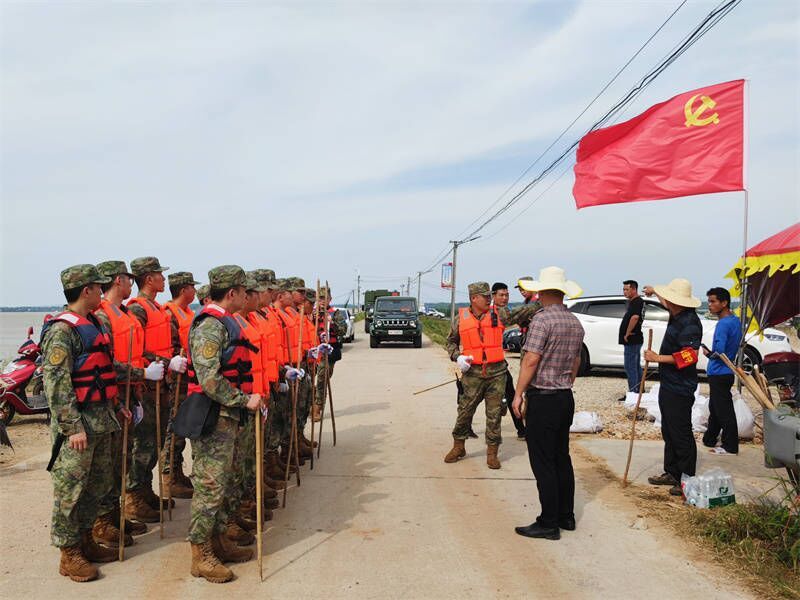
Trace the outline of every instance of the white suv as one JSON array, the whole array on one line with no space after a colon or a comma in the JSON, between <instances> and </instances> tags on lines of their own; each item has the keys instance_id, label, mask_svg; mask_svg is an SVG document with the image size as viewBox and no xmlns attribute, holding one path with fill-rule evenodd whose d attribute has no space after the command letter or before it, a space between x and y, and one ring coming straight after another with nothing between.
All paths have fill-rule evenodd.
<instances>
[{"instance_id":1,"label":"white suv","mask_svg":"<svg viewBox=\"0 0 800 600\"><path fill-rule=\"evenodd\" d=\"M585 331L584 346L582 350L580 374L586 374L591 367L624 367L623 346L618 343L620 325L626 310L627 299L623 296L599 296L579 298L564 301L567 307L581 322ZM745 368L749 370L755 364L759 364L765 355L776 352L790 352L791 348L787 335L775 329L769 328L764 331L763 339L757 334L748 335L745 351ZM646 346L649 328L653 330L653 350L658 351L664 336L669 316L668 312L656 299L642 298L646 306L642 328ZM713 341L713 335L717 322L700 316L703 327L703 343L710 348ZM708 359L700 352L698 369L705 372Z\"/></svg>"}]
</instances>

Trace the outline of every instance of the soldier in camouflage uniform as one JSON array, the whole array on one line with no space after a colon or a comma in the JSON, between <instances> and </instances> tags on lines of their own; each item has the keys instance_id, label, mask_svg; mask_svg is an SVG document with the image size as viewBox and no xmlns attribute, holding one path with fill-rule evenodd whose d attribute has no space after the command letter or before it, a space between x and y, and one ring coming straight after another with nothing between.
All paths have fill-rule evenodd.
<instances>
[{"instance_id":1,"label":"soldier in camouflage uniform","mask_svg":"<svg viewBox=\"0 0 800 600\"><path fill-rule=\"evenodd\" d=\"M133 441L131 463L128 480L128 492L125 510L129 518L146 522L156 522L147 507L157 512L159 507L159 497L153 492L153 470L158 462L156 431L156 382L147 381L142 387L142 399L143 419L132 431ZM142 257L131 260L131 269L139 290L137 302L145 303L156 311L163 312L156 300L156 295L164 290L166 281L163 273L169 267L162 267L156 257ZM139 321L145 331L145 347L144 358L147 363L158 361L169 365L170 370L186 371L186 359L173 354L169 338L169 324L166 320L166 344L159 355L148 349L152 333L148 328L149 313L141 304L130 300L127 306L129 313ZM165 439L170 410L170 391L165 379L161 384L160 412L161 440ZM169 508L167 500L162 498L163 508Z\"/></svg>"},{"instance_id":2,"label":"soldier in camouflage uniform","mask_svg":"<svg viewBox=\"0 0 800 600\"><path fill-rule=\"evenodd\" d=\"M225 495L229 488L242 410L258 411L263 401L259 394L246 394L223 376L223 357L232 341L224 324L220 319L209 316L195 319L189 334L191 369L204 395L219 405L219 414L213 430L192 441L194 495L192 499L188 538L192 553L191 575L217 583L230 581L234 575L222 562L244 562L252 557L252 550L238 547L225 536L228 519L226 508ZM211 303L204 309L228 317L242 308L245 300L246 275L240 267L233 265L214 267L209 273Z\"/></svg>"},{"instance_id":3,"label":"soldier in camouflage uniform","mask_svg":"<svg viewBox=\"0 0 800 600\"><path fill-rule=\"evenodd\" d=\"M61 272L61 280L67 302L67 310L46 325L41 342L43 357L43 384L52 417L53 455L50 467L54 489L54 504L51 529L52 544L61 549L59 573L79 583L95 579L99 574L92 562L109 562L117 559L117 551L97 545L91 534L93 524L104 509L101 501L109 495L113 481L113 470L111 452L111 435L119 429L118 419L130 419L130 413L121 406L117 416L118 400L116 394L105 390L109 380L95 373L91 387L82 385L87 375L81 370L103 363L111 367L114 357L101 346L84 347L83 339L94 339L94 344L102 343L103 329L92 313L101 303L101 285L111 281L99 274L93 265L84 264L70 267Z\"/></svg>"},{"instance_id":4,"label":"soldier in camouflage uniform","mask_svg":"<svg viewBox=\"0 0 800 600\"><path fill-rule=\"evenodd\" d=\"M101 275L110 279L110 283L102 284L103 300L100 306L94 313L98 320L110 334L109 341L109 349L114 358L115 368L119 375L118 384L125 385L128 379L128 363L117 361L114 342L115 332L109 312L116 310L121 315L127 315L127 309L123 303L131 294L133 276L128 270L124 261L109 260L98 264L96 268ZM119 546L119 496L121 489L122 461L122 431L112 433L113 486L111 491L103 501L103 507L109 511L97 519L92 531L95 541L112 547ZM151 363L148 369L132 366L130 370L131 388L131 407L141 409L139 390L145 379L158 380L163 377L163 366L159 363ZM130 535L141 535L147 532L147 526L142 522L126 520L125 533L125 546L131 545L133 541ZM128 463L132 450L132 436L128 436ZM158 512L150 509L150 516L158 520ZM121 388L120 395L121 400L125 391ZM127 357L127 339L124 343Z\"/></svg>"},{"instance_id":5,"label":"soldier in camouflage uniform","mask_svg":"<svg viewBox=\"0 0 800 600\"><path fill-rule=\"evenodd\" d=\"M179 355L183 349L185 355L187 349L183 347L185 339L181 340L180 327L177 311L181 311L180 316L187 320L193 318L194 314L190 307L196 296L195 286L201 283L195 281L192 272L174 272L167 277L172 300L165 305L170 321L172 351L173 355ZM183 453L186 446L186 439L175 435L173 465L170 464L170 453L171 439L173 435L172 428L168 426L162 449L162 459L165 491L170 488L171 497L187 499L192 497L192 485L190 479L183 472ZM178 404L186 397L187 380L182 376L178 396ZM174 386L178 384L176 380L167 402L170 406L170 414L174 413L175 393Z\"/></svg>"},{"instance_id":6,"label":"soldier in camouflage uniform","mask_svg":"<svg viewBox=\"0 0 800 600\"><path fill-rule=\"evenodd\" d=\"M329 305L331 296L330 289L322 286L317 303L317 309L320 314L318 319L320 340L338 347L340 354L343 337L347 334L347 326L344 316L340 310L330 310ZM331 360L331 355L321 360L316 373L316 386L315 405L312 412L314 421L318 423L321 419L322 407L326 401L328 383L333 375L336 360Z\"/></svg>"},{"instance_id":7,"label":"soldier in camouflage uniform","mask_svg":"<svg viewBox=\"0 0 800 600\"><path fill-rule=\"evenodd\" d=\"M454 444L444 459L446 463L455 462L466 455L465 445L473 415L481 400L485 401L486 422L487 466L493 469L501 468L497 454L502 440L501 431L502 401L505 388L507 367L502 348L502 321L490 306L491 296L489 284L485 282L469 284L470 308L459 310L447 339L446 349L452 360L457 363L463 374L461 380L463 392L460 396L456 422L452 433ZM472 342L481 346L467 347L462 341L462 332L469 323L461 321L467 318L477 321L479 340ZM496 336L493 345L484 342L484 336L490 333Z\"/></svg>"},{"instance_id":8,"label":"soldier in camouflage uniform","mask_svg":"<svg viewBox=\"0 0 800 600\"><path fill-rule=\"evenodd\" d=\"M203 306L210 302L209 293L210 289L209 285L205 284L200 286L196 290L196 297L198 302Z\"/></svg>"},{"instance_id":9,"label":"soldier in camouflage uniform","mask_svg":"<svg viewBox=\"0 0 800 600\"><path fill-rule=\"evenodd\" d=\"M314 386L313 374L319 363L319 340L314 330L312 339L307 340L311 347L303 358L301 366L306 372L306 376L300 380L299 385L297 420L299 451L301 458L310 458L313 452L311 441L305 437L304 432L313 402ZM307 326L304 330L304 341L307 332L313 331L313 318L314 304L316 300L316 292L306 287L303 291L303 298L304 318Z\"/></svg>"}]
</instances>

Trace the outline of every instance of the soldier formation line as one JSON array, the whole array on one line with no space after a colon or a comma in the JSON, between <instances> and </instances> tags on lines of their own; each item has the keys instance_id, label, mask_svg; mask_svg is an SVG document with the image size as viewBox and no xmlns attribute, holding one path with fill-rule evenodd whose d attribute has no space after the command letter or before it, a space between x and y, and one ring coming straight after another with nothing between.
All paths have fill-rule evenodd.
<instances>
[{"instance_id":1,"label":"soldier formation line","mask_svg":"<svg viewBox=\"0 0 800 600\"><path fill-rule=\"evenodd\" d=\"M346 327L343 315L331 307L329 286L310 288L297 276L278 280L271 269L244 270L236 265L217 266L208 272L209 283L199 287L191 272L174 272L167 279L172 300L161 306L156 296L165 290L164 268L155 256L131 260L130 271L123 260L77 265L62 270L61 279L67 306L44 326L42 336L44 392L50 402L53 449L49 466L55 491L50 540L61 551L59 573L79 583L98 578L97 564L124 558L124 549L153 522L163 524L178 499L191 499L188 539L191 550L191 574L219 584L232 580L234 574L224 563L251 561L253 545L264 521L281 505L277 492L282 489L284 507L290 473L299 481L301 468L314 455L314 423L323 424L326 400L332 403L330 381ZM183 468L187 437L191 440L192 476L187 478ZM196 316L190 307L196 296L203 307ZM311 440L303 433L311 422ZM135 281L139 295L130 298Z\"/></svg>"}]
</instances>

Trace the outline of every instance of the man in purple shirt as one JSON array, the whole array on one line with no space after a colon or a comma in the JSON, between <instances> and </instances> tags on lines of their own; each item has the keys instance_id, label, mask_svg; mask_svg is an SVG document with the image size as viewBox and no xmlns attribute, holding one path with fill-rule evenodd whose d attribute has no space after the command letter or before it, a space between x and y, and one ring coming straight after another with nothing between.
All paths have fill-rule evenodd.
<instances>
[{"instance_id":1,"label":"man in purple shirt","mask_svg":"<svg viewBox=\"0 0 800 600\"><path fill-rule=\"evenodd\" d=\"M569 429L572 423L574 408L572 388L579 367L584 331L579 321L563 304L565 295L573 298L582 295L582 289L574 282L567 281L563 270L557 267L543 268L538 281L519 281L523 289L539 293L539 300L543 308L532 317L524 346L525 354L520 369L512 409L519 418L523 412L523 394L528 403L525 411L526 439L530 463L537 485L542 512L532 525L514 528L519 535L535 538L560 539L560 529L572 530L576 527L574 513L574 474L569 452Z\"/></svg>"}]
</instances>

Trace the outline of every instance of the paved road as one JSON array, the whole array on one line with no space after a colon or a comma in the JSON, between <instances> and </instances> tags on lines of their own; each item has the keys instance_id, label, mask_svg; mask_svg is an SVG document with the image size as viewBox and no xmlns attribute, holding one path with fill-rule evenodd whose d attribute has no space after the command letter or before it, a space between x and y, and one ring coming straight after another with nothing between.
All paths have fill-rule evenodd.
<instances>
[{"instance_id":1,"label":"paved road","mask_svg":"<svg viewBox=\"0 0 800 600\"><path fill-rule=\"evenodd\" d=\"M508 437L501 451L503 469L490 472L485 466L483 440L468 442L468 458L454 465L443 464L455 413L454 392L450 386L416 397L410 392L448 379L450 364L442 350L427 341L422 349L384 346L371 350L363 337L348 347L333 379L339 444L331 449L328 421L322 456L312 474L304 469L301 489L290 489L288 509L278 511L265 536L265 581L258 583L256 562L233 566L237 581L220 587L189 576L189 548L185 538L188 503L181 500L162 541L156 529L136 542L125 562L102 566L103 579L80 587L57 574L57 551L48 545L51 484L43 466L47 458L46 447L13 467L0 470L4 557L0 586L0 597L67 597L209 598L222 593L290 598L508 598L687 597L722 598L750 597L725 574L688 556L681 542L653 522L647 530L630 529L637 509L601 471L584 451L576 454L578 531L565 533L560 541L530 540L514 535L513 526L530 523L539 510L523 444L515 439L510 420L503 424ZM483 432L483 416L476 417L476 430Z\"/></svg>"}]
</instances>

